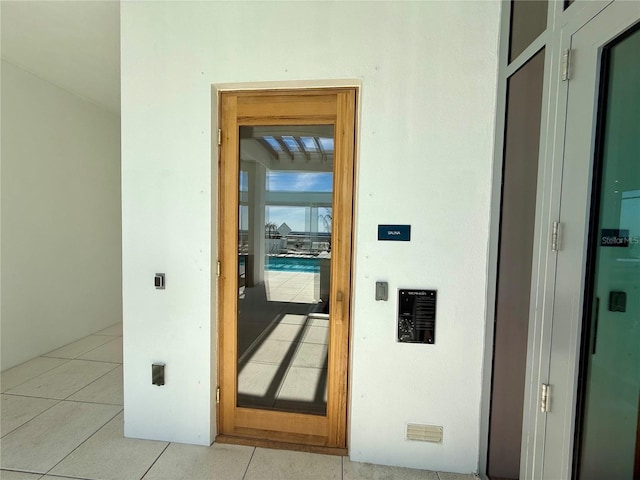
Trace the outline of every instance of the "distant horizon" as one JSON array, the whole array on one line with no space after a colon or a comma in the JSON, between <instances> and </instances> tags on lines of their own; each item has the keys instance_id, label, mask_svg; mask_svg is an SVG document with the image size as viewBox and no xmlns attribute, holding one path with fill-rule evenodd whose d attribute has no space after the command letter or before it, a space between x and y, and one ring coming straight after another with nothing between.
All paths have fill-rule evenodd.
<instances>
[{"instance_id":1,"label":"distant horizon","mask_svg":"<svg viewBox=\"0 0 640 480\"><path fill-rule=\"evenodd\" d=\"M266 178L266 190L273 192L333 192L333 172L313 172L267 171ZM274 222L277 228L285 222L294 231L303 233L307 231L307 207L273 206L267 205L265 213L265 223ZM319 215L326 215L328 210L330 215L331 208L323 207L319 209ZM319 218L318 231L324 231L324 224Z\"/></svg>"},{"instance_id":2,"label":"distant horizon","mask_svg":"<svg viewBox=\"0 0 640 480\"><path fill-rule=\"evenodd\" d=\"M332 172L304 172L282 171L267 171L266 178L266 190L276 192L333 192L333 176Z\"/></svg>"},{"instance_id":3,"label":"distant horizon","mask_svg":"<svg viewBox=\"0 0 640 480\"><path fill-rule=\"evenodd\" d=\"M266 206L265 213L265 225L271 221L276 225L276 229L280 227L285 222L293 232L307 233L307 211L308 207L270 206ZM331 215L331 209L328 207L320 207L318 215L318 233L328 233L325 228L321 216L326 215Z\"/></svg>"},{"instance_id":4,"label":"distant horizon","mask_svg":"<svg viewBox=\"0 0 640 480\"><path fill-rule=\"evenodd\" d=\"M266 190L272 192L314 192L327 193L333 191L333 172L273 171L269 169L266 173ZM302 233L308 233L307 223L309 222L307 211L310 207L304 206L292 206L266 205L265 210L265 225L273 221L277 229L285 222L293 232ZM327 233L322 217L326 215L331 216L332 207L318 207L318 233ZM248 179L245 172L241 172L240 177L241 191L248 191ZM245 232L248 228L246 214L241 214L241 230Z\"/></svg>"}]
</instances>

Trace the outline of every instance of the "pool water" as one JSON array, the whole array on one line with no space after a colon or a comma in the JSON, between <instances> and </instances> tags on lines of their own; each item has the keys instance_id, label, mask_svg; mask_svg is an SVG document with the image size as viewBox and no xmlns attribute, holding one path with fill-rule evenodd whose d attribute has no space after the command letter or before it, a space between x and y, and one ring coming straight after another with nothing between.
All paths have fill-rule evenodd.
<instances>
[{"instance_id":1,"label":"pool water","mask_svg":"<svg viewBox=\"0 0 640 480\"><path fill-rule=\"evenodd\" d=\"M276 271L300 272L313 273L320 273L320 259L316 258L284 257L279 257L271 256L266 258L265 265L265 270Z\"/></svg>"}]
</instances>

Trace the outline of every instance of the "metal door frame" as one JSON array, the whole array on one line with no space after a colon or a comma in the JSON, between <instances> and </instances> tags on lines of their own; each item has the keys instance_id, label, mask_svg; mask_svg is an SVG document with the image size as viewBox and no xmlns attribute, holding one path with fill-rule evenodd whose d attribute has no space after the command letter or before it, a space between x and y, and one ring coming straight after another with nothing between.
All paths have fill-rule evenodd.
<instances>
[{"instance_id":1,"label":"metal door frame","mask_svg":"<svg viewBox=\"0 0 640 480\"><path fill-rule=\"evenodd\" d=\"M553 38L549 43L552 62L548 75L548 109L541 140L541 163L539 177L527 368L520 477L524 479L570 479L572 474L573 454L582 315L590 205L591 182L594 156L601 52L603 47L640 20L640 3L616 1L594 4L553 31ZM542 383L551 385L550 412L540 412L540 392ZM568 81L562 81L561 74L563 52L569 49L571 53ZM554 221L560 221L559 251L552 250L552 226Z\"/></svg>"}]
</instances>

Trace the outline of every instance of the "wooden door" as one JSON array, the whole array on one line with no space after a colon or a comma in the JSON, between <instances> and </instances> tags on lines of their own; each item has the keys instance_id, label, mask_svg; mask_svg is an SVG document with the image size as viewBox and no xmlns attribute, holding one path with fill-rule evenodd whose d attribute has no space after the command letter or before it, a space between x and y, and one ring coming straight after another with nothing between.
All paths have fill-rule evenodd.
<instances>
[{"instance_id":1,"label":"wooden door","mask_svg":"<svg viewBox=\"0 0 640 480\"><path fill-rule=\"evenodd\" d=\"M347 384L351 283L356 89L340 89L237 91L220 93L219 122L221 133L219 164L219 255L220 261L218 327L219 336L218 371L219 376L218 441L341 453L346 453Z\"/></svg>"}]
</instances>

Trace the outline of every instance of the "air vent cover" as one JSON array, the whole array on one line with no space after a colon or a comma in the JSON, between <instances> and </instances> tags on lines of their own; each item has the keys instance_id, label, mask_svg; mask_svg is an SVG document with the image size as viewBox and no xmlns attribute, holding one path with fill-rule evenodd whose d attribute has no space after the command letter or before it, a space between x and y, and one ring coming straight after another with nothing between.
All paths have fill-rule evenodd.
<instances>
[{"instance_id":1,"label":"air vent cover","mask_svg":"<svg viewBox=\"0 0 640 480\"><path fill-rule=\"evenodd\" d=\"M416 424L407 424L406 436L408 440L421 441L436 443L442 443L443 437L443 426L436 426Z\"/></svg>"}]
</instances>

